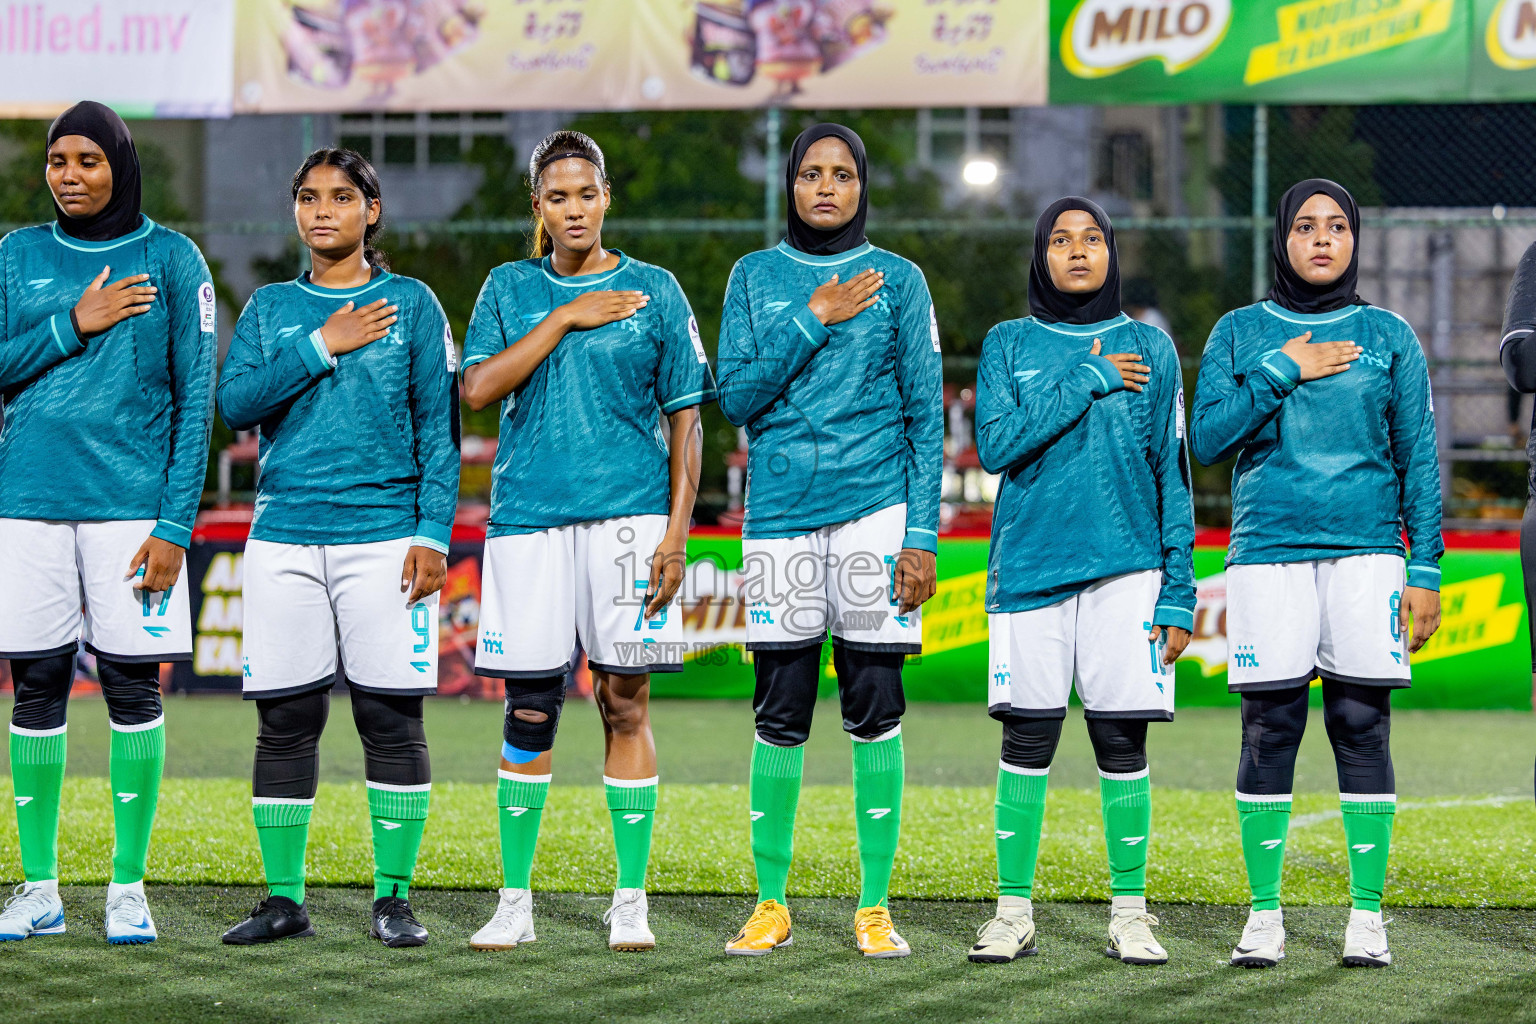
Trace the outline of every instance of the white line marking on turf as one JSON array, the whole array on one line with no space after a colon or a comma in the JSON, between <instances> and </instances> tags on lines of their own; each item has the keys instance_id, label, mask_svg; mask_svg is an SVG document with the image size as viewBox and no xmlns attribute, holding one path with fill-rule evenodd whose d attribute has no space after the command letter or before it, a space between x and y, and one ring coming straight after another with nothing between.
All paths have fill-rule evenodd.
<instances>
[{"instance_id":1,"label":"white line marking on turf","mask_svg":"<svg viewBox=\"0 0 1536 1024\"><path fill-rule=\"evenodd\" d=\"M1505 795L1476 799L1455 799L1440 801L1412 801L1397 803L1397 812L1423 809L1432 810L1468 807L1499 807L1528 800L1526 796ZM1342 818L1342 811L1335 809L1293 817L1290 824L1291 831Z\"/></svg>"}]
</instances>

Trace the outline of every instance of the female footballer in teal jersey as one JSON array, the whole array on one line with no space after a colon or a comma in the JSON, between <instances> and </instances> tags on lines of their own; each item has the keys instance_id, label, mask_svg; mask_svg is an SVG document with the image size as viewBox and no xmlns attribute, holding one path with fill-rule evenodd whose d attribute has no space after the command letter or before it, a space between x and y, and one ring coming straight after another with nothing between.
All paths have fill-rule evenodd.
<instances>
[{"instance_id":1,"label":"female footballer in teal jersey","mask_svg":"<svg viewBox=\"0 0 1536 1024\"><path fill-rule=\"evenodd\" d=\"M317 788L318 748L340 659L364 753L376 872L370 934L390 947L423 945L428 933L413 917L408 895L431 793L430 767L423 725L423 698L437 689L438 593L444 582L460 472L455 356L447 320L433 293L418 280L392 275L372 244L383 223L379 178L365 159L351 150L321 149L309 155L291 181L295 220L313 269L291 282L258 288L240 317L217 390L219 412L234 429L259 428L262 470L244 565L244 694L257 703L259 725L253 774L253 812L270 895L223 937L227 944L247 945L312 934L304 899L308 828Z\"/></svg>"},{"instance_id":2,"label":"female footballer in teal jersey","mask_svg":"<svg viewBox=\"0 0 1536 1024\"><path fill-rule=\"evenodd\" d=\"M682 670L681 620L667 609L683 578L685 548L700 470L699 405L715 398L714 383L686 296L670 273L603 246L600 233L611 196L602 151L580 132L559 131L540 142L528 165L536 230L535 257L493 269L477 301L465 343L464 397L476 410L502 403L486 548L476 668L479 673L504 678L506 694L498 793L504 884L494 916L470 941L475 949L502 950L533 940L531 866L551 775L552 749L572 652L578 637L587 656L606 739L604 778L617 856L617 883L609 912L610 948L629 952L654 948L644 888L659 782L648 714L649 672Z\"/></svg>"},{"instance_id":3,"label":"female footballer in teal jersey","mask_svg":"<svg viewBox=\"0 0 1536 1024\"><path fill-rule=\"evenodd\" d=\"M921 605L935 593L943 430L942 371L938 327L925 279L915 264L869 243L864 232L869 199L866 153L858 135L842 125L817 124L797 137L786 165L787 239L777 247L745 256L734 268L727 289L719 352L722 413L749 432L750 484L743 533L743 599L751 605L747 637L756 675L756 732L751 765L751 841L758 881L758 905L725 950L732 955L763 955L792 941L785 898L804 752L814 711L824 639L830 630L845 729L852 739L861 892L853 923L857 947L868 957L904 957L911 951L892 923L886 900L899 836L905 760L899 726L906 707L901 675L904 657L921 651Z\"/></svg>"},{"instance_id":4,"label":"female footballer in teal jersey","mask_svg":"<svg viewBox=\"0 0 1536 1024\"><path fill-rule=\"evenodd\" d=\"M1132 964L1162 964L1169 958L1150 930L1158 922L1146 909L1146 871L1151 835L1151 793L1146 745L1148 723L1174 717L1174 662L1190 641L1196 600L1192 561L1194 533L1179 357L1167 335L1122 313L1118 259L1112 225L1100 206L1070 196L1048 206L1036 224L1029 290L1031 317L999 324L984 341L977 384L976 429L978 452L985 469L1003 474L995 507L986 600L990 638L990 712L1004 724L995 813L1000 897L995 917L982 927L968 958L976 962L1005 962L1037 952L1031 898L1050 768L1075 683L1101 778L1101 797L1112 894L1106 954Z\"/></svg>"},{"instance_id":5,"label":"female footballer in teal jersey","mask_svg":"<svg viewBox=\"0 0 1536 1024\"><path fill-rule=\"evenodd\" d=\"M191 659L191 627L186 588L176 586L190 541L207 465L216 347L214 292L207 266L193 242L141 215L139 159L127 127L107 106L85 101L64 112L49 129L45 176L57 208L55 223L13 231L0 242L0 537L13 581L0 589L0 658L10 659L15 689L9 744L24 882L0 913L0 940L65 931L58 891L57 837L66 750L66 712L79 641L95 656L111 729L110 769L115 840L104 924L109 943L153 942L157 935L145 898L143 879L164 760L165 734L159 687L160 662Z\"/></svg>"},{"instance_id":6,"label":"female footballer in teal jersey","mask_svg":"<svg viewBox=\"0 0 1536 1024\"><path fill-rule=\"evenodd\" d=\"M1290 188L1279 202L1272 245L1275 283L1265 301L1231 312L1218 321L1202 355L1192 419L1192 448L1206 465L1234 456L1232 530L1226 573L1229 688L1241 694L1242 738L1236 797L1253 908L1230 962L1241 967L1273 967L1285 954L1280 892L1296 756L1306 723L1311 679L1320 675L1325 724L1335 754L1350 872L1351 913L1344 940L1344 965L1378 967L1391 963L1381 906L1396 799L1389 745L1391 691L1410 686L1409 659L1440 625L1441 488L1429 376L1419 341L1404 319L1357 296L1359 211L1348 192L1332 181L1311 178Z\"/></svg>"}]
</instances>

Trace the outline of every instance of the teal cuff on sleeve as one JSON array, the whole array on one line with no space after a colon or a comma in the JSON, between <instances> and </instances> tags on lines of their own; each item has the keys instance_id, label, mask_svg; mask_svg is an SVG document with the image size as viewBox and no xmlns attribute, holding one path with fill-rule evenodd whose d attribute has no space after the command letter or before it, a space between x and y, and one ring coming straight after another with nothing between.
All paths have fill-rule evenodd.
<instances>
[{"instance_id":1,"label":"teal cuff on sleeve","mask_svg":"<svg viewBox=\"0 0 1536 1024\"><path fill-rule=\"evenodd\" d=\"M1194 626L1194 614L1193 610L1169 604L1159 603L1154 609L1152 620L1153 626L1173 627L1180 628L1192 633Z\"/></svg>"},{"instance_id":2,"label":"teal cuff on sleeve","mask_svg":"<svg viewBox=\"0 0 1536 1024\"><path fill-rule=\"evenodd\" d=\"M716 391L712 388L677 397L661 405L661 411L665 414L670 414L690 407L697 406L716 401Z\"/></svg>"},{"instance_id":3,"label":"teal cuff on sleeve","mask_svg":"<svg viewBox=\"0 0 1536 1024\"><path fill-rule=\"evenodd\" d=\"M1425 562L1409 562L1407 569L1406 586L1436 591L1440 591L1441 579L1441 569L1433 563Z\"/></svg>"},{"instance_id":4,"label":"teal cuff on sleeve","mask_svg":"<svg viewBox=\"0 0 1536 1024\"><path fill-rule=\"evenodd\" d=\"M798 312L792 320L802 333L818 348L825 345L831 334L830 328L825 325L812 313L807 305Z\"/></svg>"},{"instance_id":5,"label":"teal cuff on sleeve","mask_svg":"<svg viewBox=\"0 0 1536 1024\"><path fill-rule=\"evenodd\" d=\"M296 343L301 360L311 375L317 377L329 372L336 366L335 357L330 354L318 328L317 329L306 337L299 339Z\"/></svg>"},{"instance_id":6,"label":"teal cuff on sleeve","mask_svg":"<svg viewBox=\"0 0 1536 1024\"><path fill-rule=\"evenodd\" d=\"M1279 350L1274 350L1261 363L1261 368L1268 372L1272 378L1283 384L1287 393L1295 389L1301 383L1299 364Z\"/></svg>"},{"instance_id":7,"label":"teal cuff on sleeve","mask_svg":"<svg viewBox=\"0 0 1536 1024\"><path fill-rule=\"evenodd\" d=\"M155 527L151 532L151 536L179 546L185 549L190 547L193 532L191 528L167 520L162 518L157 520Z\"/></svg>"},{"instance_id":8,"label":"teal cuff on sleeve","mask_svg":"<svg viewBox=\"0 0 1536 1024\"><path fill-rule=\"evenodd\" d=\"M937 554L937 532L925 529L908 527L904 536L902 547L926 551Z\"/></svg>"},{"instance_id":9,"label":"teal cuff on sleeve","mask_svg":"<svg viewBox=\"0 0 1536 1024\"><path fill-rule=\"evenodd\" d=\"M1091 371L1089 378L1092 389L1096 396L1103 397L1124 389L1124 381L1119 369L1114 363L1102 356L1089 356L1081 365Z\"/></svg>"},{"instance_id":10,"label":"teal cuff on sleeve","mask_svg":"<svg viewBox=\"0 0 1536 1024\"><path fill-rule=\"evenodd\" d=\"M452 527L426 520L418 520L414 535L411 539L412 546L425 546L445 554L448 552L452 534Z\"/></svg>"},{"instance_id":11,"label":"teal cuff on sleeve","mask_svg":"<svg viewBox=\"0 0 1536 1024\"><path fill-rule=\"evenodd\" d=\"M68 312L56 313L49 320L49 326L55 343L65 356L72 356L84 350L85 342L76 334Z\"/></svg>"}]
</instances>

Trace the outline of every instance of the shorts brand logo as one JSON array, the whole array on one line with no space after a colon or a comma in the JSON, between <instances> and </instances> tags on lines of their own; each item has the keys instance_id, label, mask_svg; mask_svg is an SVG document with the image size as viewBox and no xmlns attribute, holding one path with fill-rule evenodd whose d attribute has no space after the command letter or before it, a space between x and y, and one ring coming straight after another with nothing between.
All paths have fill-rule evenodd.
<instances>
[{"instance_id":1,"label":"shorts brand logo","mask_svg":"<svg viewBox=\"0 0 1536 1024\"><path fill-rule=\"evenodd\" d=\"M1259 661L1252 645L1238 645L1233 652L1231 659L1232 665L1239 668L1260 668Z\"/></svg>"}]
</instances>

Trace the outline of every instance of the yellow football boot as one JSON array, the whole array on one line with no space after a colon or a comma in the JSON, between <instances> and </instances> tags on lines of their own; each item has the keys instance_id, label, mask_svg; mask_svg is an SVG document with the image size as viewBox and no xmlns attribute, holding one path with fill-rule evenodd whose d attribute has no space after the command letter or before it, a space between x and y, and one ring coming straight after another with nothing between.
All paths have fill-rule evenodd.
<instances>
[{"instance_id":1,"label":"yellow football boot","mask_svg":"<svg viewBox=\"0 0 1536 1024\"><path fill-rule=\"evenodd\" d=\"M858 948L866 957L879 958L892 958L909 956L910 952L909 944L896 932L887 907L866 907L858 910L855 915L854 928Z\"/></svg>"},{"instance_id":2,"label":"yellow football boot","mask_svg":"<svg viewBox=\"0 0 1536 1024\"><path fill-rule=\"evenodd\" d=\"M733 955L756 956L764 955L774 949L790 945L792 941L791 924L788 908L772 899L759 903L746 924L726 946L725 953Z\"/></svg>"}]
</instances>

